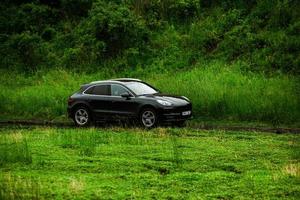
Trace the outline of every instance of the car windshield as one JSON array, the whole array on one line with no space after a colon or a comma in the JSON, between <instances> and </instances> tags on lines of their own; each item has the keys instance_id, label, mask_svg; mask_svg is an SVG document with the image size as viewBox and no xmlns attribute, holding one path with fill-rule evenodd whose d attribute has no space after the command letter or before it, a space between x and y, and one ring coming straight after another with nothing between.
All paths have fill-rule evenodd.
<instances>
[{"instance_id":1,"label":"car windshield","mask_svg":"<svg viewBox=\"0 0 300 200\"><path fill-rule=\"evenodd\" d=\"M155 90L155 89L151 87L146 84L139 82L129 82L125 84L127 85L126 86L131 90L137 95L141 95L150 94L158 93L159 92Z\"/></svg>"}]
</instances>

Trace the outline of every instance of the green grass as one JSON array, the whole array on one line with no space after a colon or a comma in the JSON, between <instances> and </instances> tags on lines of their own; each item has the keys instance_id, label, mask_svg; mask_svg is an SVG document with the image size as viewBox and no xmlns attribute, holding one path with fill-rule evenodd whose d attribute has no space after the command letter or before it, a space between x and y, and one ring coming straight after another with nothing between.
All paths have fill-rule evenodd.
<instances>
[{"instance_id":1,"label":"green grass","mask_svg":"<svg viewBox=\"0 0 300 200\"><path fill-rule=\"evenodd\" d=\"M178 73L169 73L155 76L151 81L159 88L168 93L182 94L190 98L193 103L194 112L196 117L204 117L214 119L226 119L238 121L258 121L269 122L275 125L283 123L296 122L300 116L299 92L296 90L299 83L297 78L287 76L279 75L271 77L267 77L261 74L241 72L239 64L225 65L223 63L217 62L207 65L203 64L190 71Z\"/></svg>"},{"instance_id":2,"label":"green grass","mask_svg":"<svg viewBox=\"0 0 300 200\"><path fill-rule=\"evenodd\" d=\"M184 95L191 99L193 103L194 117L198 119L237 121L255 121L268 123L275 126L285 124L299 124L300 114L299 81L298 77L278 74L270 77L261 74L244 72L240 69L242 64L238 63L227 65L222 62L212 62L204 64L199 63L193 70L176 72L172 71L164 71L158 74L150 68L145 70L119 73L115 73L104 71L97 73L90 74L82 73L76 73L64 70L40 71L30 76L14 73L2 72L0 90L0 108L2 112L1 119L40 119L62 120L66 119L66 103L68 96L80 88L80 85L95 80L107 79L117 77L133 77L140 78L150 83L158 88L163 92L175 94Z\"/></svg>"},{"instance_id":3,"label":"green grass","mask_svg":"<svg viewBox=\"0 0 300 200\"><path fill-rule=\"evenodd\" d=\"M0 166L2 166L8 163L14 163L18 162L27 163L31 163L32 161L31 153L29 150L28 145L26 139L22 138L21 134L20 134L15 133L13 137L9 136L5 137L6 136L3 136L1 141L0 142L0 153L1 151L0 160Z\"/></svg>"},{"instance_id":4,"label":"green grass","mask_svg":"<svg viewBox=\"0 0 300 200\"><path fill-rule=\"evenodd\" d=\"M300 195L299 185L300 181L300 135L247 132L202 131L187 129L157 128L150 131L146 131L139 129L123 129L119 128L101 129L90 128L86 129L32 128L34 129L2 128L0 132L1 150L0 155L7 151L6 147L12 152L19 152L19 146L14 143L22 144L26 141L32 162L3 162L0 168L0 199L7 199L119 199L152 199L294 199L298 199ZM11 148L6 144L12 144Z\"/></svg>"}]
</instances>

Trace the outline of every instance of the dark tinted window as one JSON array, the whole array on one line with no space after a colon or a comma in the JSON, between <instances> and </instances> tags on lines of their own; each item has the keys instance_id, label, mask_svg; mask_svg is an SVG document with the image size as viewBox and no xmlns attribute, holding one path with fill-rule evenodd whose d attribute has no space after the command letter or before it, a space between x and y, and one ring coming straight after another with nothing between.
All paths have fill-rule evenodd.
<instances>
[{"instance_id":1,"label":"dark tinted window","mask_svg":"<svg viewBox=\"0 0 300 200\"><path fill-rule=\"evenodd\" d=\"M88 89L85 93L87 94L102 95L110 95L110 86L108 85L98 85L100 86L95 86Z\"/></svg>"},{"instance_id":2,"label":"dark tinted window","mask_svg":"<svg viewBox=\"0 0 300 200\"><path fill-rule=\"evenodd\" d=\"M92 93L94 88L94 87L91 87L83 93L88 94L94 94Z\"/></svg>"}]
</instances>

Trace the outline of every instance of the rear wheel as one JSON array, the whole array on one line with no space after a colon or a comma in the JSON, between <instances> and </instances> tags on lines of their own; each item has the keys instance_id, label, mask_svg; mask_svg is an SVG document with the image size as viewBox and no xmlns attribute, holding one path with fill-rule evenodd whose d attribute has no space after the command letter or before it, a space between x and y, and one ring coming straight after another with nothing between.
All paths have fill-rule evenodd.
<instances>
[{"instance_id":1,"label":"rear wheel","mask_svg":"<svg viewBox=\"0 0 300 200\"><path fill-rule=\"evenodd\" d=\"M91 116L89 110L85 107L78 107L78 109L77 107L73 113L73 120L76 125L81 127L88 126L90 124L91 120Z\"/></svg>"},{"instance_id":2,"label":"rear wheel","mask_svg":"<svg viewBox=\"0 0 300 200\"><path fill-rule=\"evenodd\" d=\"M148 128L152 128L156 126L158 121L157 120L157 115L154 109L150 108L146 108L145 110L144 108L140 115L140 122L143 127Z\"/></svg>"}]
</instances>

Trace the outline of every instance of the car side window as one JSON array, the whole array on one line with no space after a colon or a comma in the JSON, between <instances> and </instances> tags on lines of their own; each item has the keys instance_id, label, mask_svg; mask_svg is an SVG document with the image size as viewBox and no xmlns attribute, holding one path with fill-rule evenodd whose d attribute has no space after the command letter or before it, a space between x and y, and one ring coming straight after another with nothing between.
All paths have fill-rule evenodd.
<instances>
[{"instance_id":1,"label":"car side window","mask_svg":"<svg viewBox=\"0 0 300 200\"><path fill-rule=\"evenodd\" d=\"M86 94L101 95L110 95L110 86L108 85L100 85L92 87L85 91Z\"/></svg>"},{"instance_id":2,"label":"car side window","mask_svg":"<svg viewBox=\"0 0 300 200\"><path fill-rule=\"evenodd\" d=\"M94 87L91 87L89 88L83 93L88 94L93 94L93 91Z\"/></svg>"},{"instance_id":3,"label":"car side window","mask_svg":"<svg viewBox=\"0 0 300 200\"><path fill-rule=\"evenodd\" d=\"M112 84L111 87L111 95L114 96L120 96L125 93L129 93L128 90L121 86L116 84Z\"/></svg>"}]
</instances>

